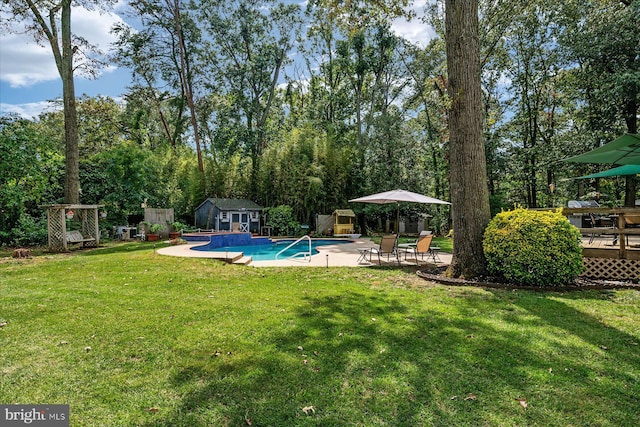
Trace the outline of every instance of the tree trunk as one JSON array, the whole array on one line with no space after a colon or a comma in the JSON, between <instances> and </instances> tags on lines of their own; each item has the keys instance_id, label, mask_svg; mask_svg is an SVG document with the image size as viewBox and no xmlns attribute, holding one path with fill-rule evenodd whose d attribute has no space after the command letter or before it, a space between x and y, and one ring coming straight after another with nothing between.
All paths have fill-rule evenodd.
<instances>
[{"instance_id":1,"label":"tree trunk","mask_svg":"<svg viewBox=\"0 0 640 427\"><path fill-rule=\"evenodd\" d=\"M59 72L63 83L63 96L65 131L65 154L66 160L65 173L65 203L80 204L79 155L78 150L79 142L73 71L73 48L71 44L71 0L62 1L61 20L62 51L61 60L58 65Z\"/></svg>"},{"instance_id":2,"label":"tree trunk","mask_svg":"<svg viewBox=\"0 0 640 427\"><path fill-rule=\"evenodd\" d=\"M180 4L179 0L174 0L172 4L167 2L167 6L172 9L175 30L178 41L180 63L180 67L181 80L186 100L190 113L190 119L194 135L194 140L196 148L198 167L200 174L204 180L204 166L201 145L198 123L196 115L196 109L192 86L192 81L191 77L190 66L184 34L182 29Z\"/></svg>"},{"instance_id":3,"label":"tree trunk","mask_svg":"<svg viewBox=\"0 0 640 427\"><path fill-rule=\"evenodd\" d=\"M453 259L448 271L449 276L470 278L484 274L487 270L482 244L484 230L490 219L490 214L485 155L482 131L482 111L481 74L479 54L478 7L476 0L446 0L446 37L447 65L449 76L448 94L452 103L449 118L450 142L450 179L454 241Z\"/></svg>"}]
</instances>

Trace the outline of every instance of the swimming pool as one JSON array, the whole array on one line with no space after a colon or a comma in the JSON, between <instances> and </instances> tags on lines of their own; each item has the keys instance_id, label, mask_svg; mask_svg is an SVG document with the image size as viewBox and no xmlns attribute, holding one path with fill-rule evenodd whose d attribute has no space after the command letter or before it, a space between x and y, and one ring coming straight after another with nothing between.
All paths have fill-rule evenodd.
<instances>
[{"instance_id":1,"label":"swimming pool","mask_svg":"<svg viewBox=\"0 0 640 427\"><path fill-rule=\"evenodd\" d=\"M253 261L268 261L275 260L277 254L288 246L296 241L293 239L289 239L273 241L270 239L260 238L246 243L248 244L219 246L217 243L212 241L208 244L191 248L194 250L202 251L225 252L242 252L246 256L251 256ZM294 255L299 252L303 251L307 252L309 243L308 240L304 239L280 254L277 259L282 260ZM322 246L339 244L352 243L352 240L324 239L312 239L312 255L319 253L317 248Z\"/></svg>"}]
</instances>

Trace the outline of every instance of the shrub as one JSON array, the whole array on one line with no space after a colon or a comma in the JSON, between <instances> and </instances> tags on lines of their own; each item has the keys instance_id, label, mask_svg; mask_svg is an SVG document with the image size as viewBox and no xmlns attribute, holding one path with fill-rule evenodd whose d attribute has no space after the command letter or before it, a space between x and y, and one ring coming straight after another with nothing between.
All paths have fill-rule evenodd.
<instances>
[{"instance_id":1,"label":"shrub","mask_svg":"<svg viewBox=\"0 0 640 427\"><path fill-rule=\"evenodd\" d=\"M488 271L517 284L536 286L552 286L571 284L583 270L581 239L581 235L560 212L551 212L533 211L519 208L511 211L506 211L496 215L485 230L483 246L488 265Z\"/></svg>"},{"instance_id":2,"label":"shrub","mask_svg":"<svg viewBox=\"0 0 640 427\"><path fill-rule=\"evenodd\" d=\"M154 234L156 234L160 232L161 230L165 228L163 225L155 223L154 223L149 226L149 233Z\"/></svg>"},{"instance_id":3,"label":"shrub","mask_svg":"<svg viewBox=\"0 0 640 427\"><path fill-rule=\"evenodd\" d=\"M0 231L0 243L7 244L13 246L32 246L43 245L47 243L48 235L46 215L44 215L38 218L35 218L23 212L16 227L7 232Z\"/></svg>"},{"instance_id":4,"label":"shrub","mask_svg":"<svg viewBox=\"0 0 640 427\"><path fill-rule=\"evenodd\" d=\"M294 235L298 233L300 229L300 224L294 219L293 210L289 205L281 205L280 206L264 209L267 216L268 224L273 227L273 235Z\"/></svg>"},{"instance_id":5,"label":"shrub","mask_svg":"<svg viewBox=\"0 0 640 427\"><path fill-rule=\"evenodd\" d=\"M171 224L173 228L176 232L179 232L183 231L188 228L188 225L180 222L178 221L176 221Z\"/></svg>"}]
</instances>

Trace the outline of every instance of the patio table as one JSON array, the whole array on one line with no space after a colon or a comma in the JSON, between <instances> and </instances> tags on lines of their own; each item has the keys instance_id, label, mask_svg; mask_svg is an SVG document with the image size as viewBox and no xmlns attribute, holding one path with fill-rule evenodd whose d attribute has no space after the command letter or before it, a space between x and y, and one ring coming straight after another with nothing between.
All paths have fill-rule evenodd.
<instances>
[{"instance_id":1,"label":"patio table","mask_svg":"<svg viewBox=\"0 0 640 427\"><path fill-rule=\"evenodd\" d=\"M370 253L370 249L368 248L359 248L357 249L359 252L359 257L357 261L357 264L359 264L367 259L367 257Z\"/></svg>"}]
</instances>

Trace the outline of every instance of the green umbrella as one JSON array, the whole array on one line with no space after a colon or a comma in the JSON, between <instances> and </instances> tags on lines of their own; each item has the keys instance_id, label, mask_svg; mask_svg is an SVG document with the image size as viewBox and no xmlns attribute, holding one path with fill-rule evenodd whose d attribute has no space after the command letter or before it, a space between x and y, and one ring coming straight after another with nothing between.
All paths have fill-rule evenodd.
<instances>
[{"instance_id":1,"label":"green umbrella","mask_svg":"<svg viewBox=\"0 0 640 427\"><path fill-rule=\"evenodd\" d=\"M630 165L640 165L640 135L627 133L623 135L611 142L588 152L563 160L568 162L591 163L607 164Z\"/></svg>"},{"instance_id":2,"label":"green umbrella","mask_svg":"<svg viewBox=\"0 0 640 427\"><path fill-rule=\"evenodd\" d=\"M620 176L629 175L634 175L640 173L640 165L628 164L592 174L573 178L569 178L566 180L573 179L584 179L599 178Z\"/></svg>"}]
</instances>

